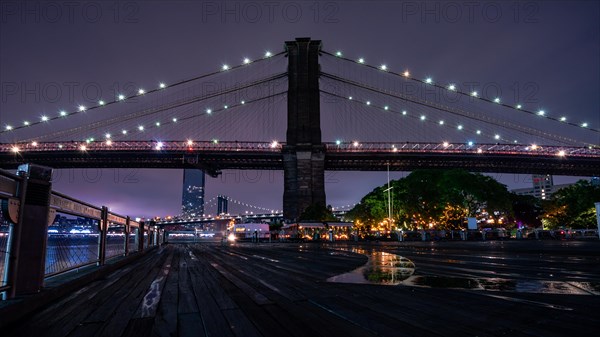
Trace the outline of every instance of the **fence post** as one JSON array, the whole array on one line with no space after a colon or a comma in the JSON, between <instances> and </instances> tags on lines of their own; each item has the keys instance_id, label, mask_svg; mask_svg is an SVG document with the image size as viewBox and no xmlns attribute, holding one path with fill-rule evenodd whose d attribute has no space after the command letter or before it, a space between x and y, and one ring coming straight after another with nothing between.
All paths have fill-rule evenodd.
<instances>
[{"instance_id":1,"label":"fence post","mask_svg":"<svg viewBox=\"0 0 600 337\"><path fill-rule=\"evenodd\" d=\"M140 253L144 251L144 241L145 223L142 221L139 222L138 237L138 252L140 252Z\"/></svg>"},{"instance_id":2,"label":"fence post","mask_svg":"<svg viewBox=\"0 0 600 337\"><path fill-rule=\"evenodd\" d=\"M47 239L47 230L49 219L51 188L51 168L30 164L25 164L18 167L17 174L23 178L18 185L18 195L21 199L18 221L11 246L10 258L7 278L11 287L9 297L39 292L43 286L45 271L45 263Z\"/></svg>"},{"instance_id":3,"label":"fence post","mask_svg":"<svg viewBox=\"0 0 600 337\"><path fill-rule=\"evenodd\" d=\"M107 240L108 222L108 209L106 206L102 206L101 212L100 229L99 237L98 256L99 262L97 264L101 266L105 264L106 256L106 244Z\"/></svg>"},{"instance_id":4,"label":"fence post","mask_svg":"<svg viewBox=\"0 0 600 337\"><path fill-rule=\"evenodd\" d=\"M124 244L125 250L125 255L128 255L129 247L130 226L130 217L128 216L126 217L125 232L125 246Z\"/></svg>"}]
</instances>

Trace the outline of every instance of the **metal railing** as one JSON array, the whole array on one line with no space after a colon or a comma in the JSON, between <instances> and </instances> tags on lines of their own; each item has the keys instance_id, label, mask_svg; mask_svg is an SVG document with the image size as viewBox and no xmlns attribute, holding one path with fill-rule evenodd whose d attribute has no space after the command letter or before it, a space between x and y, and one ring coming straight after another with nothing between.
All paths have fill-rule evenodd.
<instances>
[{"instance_id":1,"label":"metal railing","mask_svg":"<svg viewBox=\"0 0 600 337\"><path fill-rule=\"evenodd\" d=\"M106 242L106 259L125 255L125 238L126 240L125 231L125 226L116 225L118 226L109 225L108 230Z\"/></svg>"},{"instance_id":2,"label":"metal railing","mask_svg":"<svg viewBox=\"0 0 600 337\"><path fill-rule=\"evenodd\" d=\"M6 143L0 144L0 152L11 152L16 154L23 152L89 151L130 151L149 150L172 151L184 152L189 151L256 151L277 152L281 150L281 144L276 142L224 141L135 141L108 141L96 141L88 142L84 141L54 142L33 142L8 144Z\"/></svg>"},{"instance_id":3,"label":"metal railing","mask_svg":"<svg viewBox=\"0 0 600 337\"><path fill-rule=\"evenodd\" d=\"M46 256L45 276L48 277L85 266L92 264L96 264L99 260L98 255L98 248L99 232L87 234L57 234L49 233L48 236Z\"/></svg>"},{"instance_id":4,"label":"metal railing","mask_svg":"<svg viewBox=\"0 0 600 337\"><path fill-rule=\"evenodd\" d=\"M43 212L33 212L28 214L39 214L25 232L21 232L19 222L23 220L23 215L28 213L29 204L25 203L28 187L27 173L19 176L0 170L0 250L0 298L9 298L19 295L21 291L27 293L40 290L44 279L91 265L103 265L107 259L113 258L139 252L142 247L138 241L140 236L154 238L155 227L145 229L142 224L125 217L109 212L107 207L98 207L56 192L46 189L47 199L39 192L40 188L33 190L37 203L46 199L48 213L46 217ZM23 253L23 245L31 242L30 237L46 237L34 245L27 246L28 253ZM14 282L23 277L39 281L20 284ZM156 239L143 243L143 249L156 245ZM133 235L125 236L127 230Z\"/></svg>"},{"instance_id":5,"label":"metal railing","mask_svg":"<svg viewBox=\"0 0 600 337\"><path fill-rule=\"evenodd\" d=\"M0 152L13 153L17 154L22 152L97 151L109 152L116 151L147 151L152 150L168 152L231 152L280 152L285 143L274 142L200 141L108 141L39 142L18 143L10 144L0 144ZM465 153L546 156L553 156L600 157L600 145L583 147L524 144L491 144L457 143L399 142L395 143L387 142L324 142L327 152L376 152L423 153L427 152L452 154Z\"/></svg>"},{"instance_id":6,"label":"metal railing","mask_svg":"<svg viewBox=\"0 0 600 337\"><path fill-rule=\"evenodd\" d=\"M8 264L6 262L9 256L8 252L10 239L10 231L8 226L4 225L5 221L1 209L0 211L0 271L0 288L7 286L6 273L6 268Z\"/></svg>"},{"instance_id":7,"label":"metal railing","mask_svg":"<svg viewBox=\"0 0 600 337\"><path fill-rule=\"evenodd\" d=\"M128 253L131 253L136 252L139 250L138 241L138 237L139 229L137 228L133 228L133 226L130 230L128 237Z\"/></svg>"},{"instance_id":8,"label":"metal railing","mask_svg":"<svg viewBox=\"0 0 600 337\"><path fill-rule=\"evenodd\" d=\"M335 143L325 143L326 151L333 153L346 153L344 152L359 153L363 152L370 153L440 153L455 154L459 153L472 154L524 155L541 156L558 156L581 157L600 157L600 147L594 147L545 146L537 145L507 144L491 144L439 143L416 143L410 142L400 143L378 142L337 142Z\"/></svg>"}]
</instances>

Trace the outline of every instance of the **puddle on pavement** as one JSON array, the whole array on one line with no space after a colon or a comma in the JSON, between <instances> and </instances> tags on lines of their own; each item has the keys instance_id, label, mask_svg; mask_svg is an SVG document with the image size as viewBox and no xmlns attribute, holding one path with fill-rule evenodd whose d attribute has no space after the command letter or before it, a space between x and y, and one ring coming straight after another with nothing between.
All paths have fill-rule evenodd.
<instances>
[{"instance_id":1,"label":"puddle on pavement","mask_svg":"<svg viewBox=\"0 0 600 337\"><path fill-rule=\"evenodd\" d=\"M400 285L420 287L496 291L502 291L522 293L542 293L588 295L600 295L600 282L570 282L535 280L528 280L493 278L477 278L455 277L432 275L415 275L415 264L409 259L392 253L371 251L360 249L351 249L352 252L367 256L368 260L365 265L350 272L328 278L326 282L369 284L392 285Z\"/></svg>"},{"instance_id":2,"label":"puddle on pavement","mask_svg":"<svg viewBox=\"0 0 600 337\"><path fill-rule=\"evenodd\" d=\"M360 249L352 249L354 253L362 254L368 256L368 262L363 266L353 271L332 277L327 280L329 282L352 283L378 284L393 285L397 285L414 274L415 266L413 262L408 259L395 254L384 252L367 251Z\"/></svg>"}]
</instances>

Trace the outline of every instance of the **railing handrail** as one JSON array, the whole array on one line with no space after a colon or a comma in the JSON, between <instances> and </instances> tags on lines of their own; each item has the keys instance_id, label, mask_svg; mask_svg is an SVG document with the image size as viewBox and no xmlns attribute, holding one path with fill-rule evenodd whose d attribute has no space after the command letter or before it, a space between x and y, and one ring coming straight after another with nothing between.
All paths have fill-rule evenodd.
<instances>
[{"instance_id":1,"label":"railing handrail","mask_svg":"<svg viewBox=\"0 0 600 337\"><path fill-rule=\"evenodd\" d=\"M79 200L73 197L67 195L60 192L54 191L51 192L51 193L62 198L81 204L88 207L93 208L97 210L101 210L102 208L86 202L84 201Z\"/></svg>"}]
</instances>

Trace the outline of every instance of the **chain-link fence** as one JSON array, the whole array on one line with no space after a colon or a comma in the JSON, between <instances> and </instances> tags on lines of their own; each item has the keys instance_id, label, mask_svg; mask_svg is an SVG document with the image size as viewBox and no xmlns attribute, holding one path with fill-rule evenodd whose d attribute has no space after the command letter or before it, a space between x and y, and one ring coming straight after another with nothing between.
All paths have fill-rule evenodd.
<instances>
[{"instance_id":1,"label":"chain-link fence","mask_svg":"<svg viewBox=\"0 0 600 337\"><path fill-rule=\"evenodd\" d=\"M8 258L8 250L10 239L10 234L8 220L5 220L0 206L0 287L3 287L7 285L5 276L6 274L6 270L7 265L6 261Z\"/></svg>"},{"instance_id":2,"label":"chain-link fence","mask_svg":"<svg viewBox=\"0 0 600 337\"><path fill-rule=\"evenodd\" d=\"M139 228L131 227L130 229L128 245L128 253L137 252L139 247L138 244L138 238Z\"/></svg>"},{"instance_id":3,"label":"chain-link fence","mask_svg":"<svg viewBox=\"0 0 600 337\"><path fill-rule=\"evenodd\" d=\"M98 262L98 250L99 234L98 221L80 217L70 217L61 214L57 214L55 221L48 229L45 268L45 274L48 276L94 263Z\"/></svg>"},{"instance_id":4,"label":"chain-link fence","mask_svg":"<svg viewBox=\"0 0 600 337\"><path fill-rule=\"evenodd\" d=\"M110 225L107 232L106 245L106 259L119 256L123 256L125 253L125 227L120 225Z\"/></svg>"}]
</instances>

